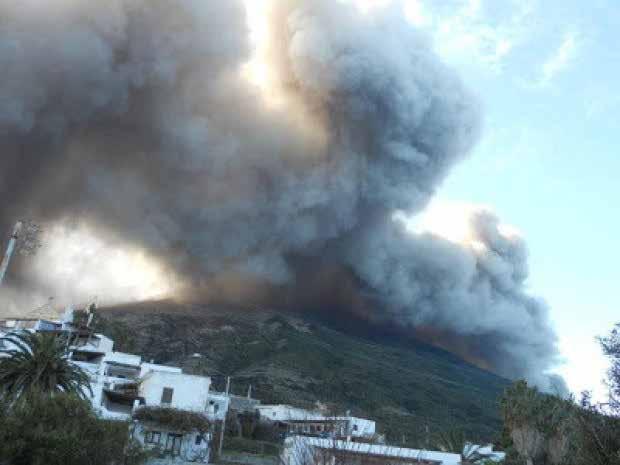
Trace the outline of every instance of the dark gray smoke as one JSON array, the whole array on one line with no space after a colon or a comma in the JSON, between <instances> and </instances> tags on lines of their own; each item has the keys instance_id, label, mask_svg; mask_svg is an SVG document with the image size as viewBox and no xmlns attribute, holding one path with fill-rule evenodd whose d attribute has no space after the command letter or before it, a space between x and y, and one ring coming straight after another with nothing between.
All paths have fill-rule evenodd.
<instances>
[{"instance_id":1,"label":"dark gray smoke","mask_svg":"<svg viewBox=\"0 0 620 465\"><path fill-rule=\"evenodd\" d=\"M243 3L230 0L120 0L101 2L59 0L16 2L0 0L0 185L0 224L5 227L24 213L62 231L85 227L105 244L143 251L197 289L226 276L253 275L277 289L302 288L311 270L338 269L334 277L349 275L383 303L374 310L364 310L364 317L465 339L475 361L509 377L527 376L545 386L544 372L557 361L557 350L544 305L523 291L527 270L525 247L520 239L501 234L496 219L485 213L474 218L475 246L458 245L435 236L408 232L392 215L399 211L412 215L422 210L453 165L466 156L478 138L480 114L477 102L454 73L437 59L426 39L390 9L365 16L351 5L330 0L275 0L265 7L269 35L259 54L270 77L259 86L247 79L247 64L253 55ZM107 254L103 245L100 252L70 267L63 286L78 288L87 275L92 282ZM47 273L33 273L22 263L21 282L54 292L54 257L66 254L63 246L55 256L46 256ZM449 341L436 335L437 343L450 346ZM318 259L323 266L307 267Z\"/></svg>"}]
</instances>

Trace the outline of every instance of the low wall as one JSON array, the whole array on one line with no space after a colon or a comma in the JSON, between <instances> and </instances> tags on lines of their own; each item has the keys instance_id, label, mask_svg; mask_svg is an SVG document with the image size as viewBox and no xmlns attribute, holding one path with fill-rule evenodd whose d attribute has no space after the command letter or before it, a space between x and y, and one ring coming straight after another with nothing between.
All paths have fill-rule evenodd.
<instances>
[{"instance_id":1,"label":"low wall","mask_svg":"<svg viewBox=\"0 0 620 465\"><path fill-rule=\"evenodd\" d=\"M263 456L244 453L229 452L225 452L217 463L224 465L276 465L279 463L277 457L267 457Z\"/></svg>"}]
</instances>

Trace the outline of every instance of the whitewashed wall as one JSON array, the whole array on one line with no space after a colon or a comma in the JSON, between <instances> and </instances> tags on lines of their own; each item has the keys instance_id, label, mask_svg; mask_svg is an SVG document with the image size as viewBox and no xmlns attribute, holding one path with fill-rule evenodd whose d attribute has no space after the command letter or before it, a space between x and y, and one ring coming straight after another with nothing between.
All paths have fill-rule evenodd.
<instances>
[{"instance_id":1,"label":"whitewashed wall","mask_svg":"<svg viewBox=\"0 0 620 465\"><path fill-rule=\"evenodd\" d=\"M164 388L168 387L173 389L172 403L169 406L180 409L205 412L208 404L208 397L211 380L210 378L171 372L153 372L147 374L144 378L140 386L140 395L145 398L146 406L153 406L160 405Z\"/></svg>"}]
</instances>

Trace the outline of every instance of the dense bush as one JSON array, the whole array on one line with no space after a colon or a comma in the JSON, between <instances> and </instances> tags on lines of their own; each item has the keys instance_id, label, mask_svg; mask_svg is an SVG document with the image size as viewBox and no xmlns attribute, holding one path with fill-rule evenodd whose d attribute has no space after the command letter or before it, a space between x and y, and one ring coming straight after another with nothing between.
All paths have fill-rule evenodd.
<instances>
[{"instance_id":1,"label":"dense bush","mask_svg":"<svg viewBox=\"0 0 620 465\"><path fill-rule=\"evenodd\" d=\"M88 402L67 393L53 396L31 396L10 409L4 409L0 415L0 465L130 465L142 463L145 458L143 451L135 444L129 442L128 423L103 421L97 418L92 411Z\"/></svg>"},{"instance_id":2,"label":"dense bush","mask_svg":"<svg viewBox=\"0 0 620 465\"><path fill-rule=\"evenodd\" d=\"M277 456L280 452L280 448L278 444L270 442L253 440L241 438L226 437L224 441L224 449L227 451L241 452L259 455Z\"/></svg>"},{"instance_id":3,"label":"dense bush","mask_svg":"<svg viewBox=\"0 0 620 465\"><path fill-rule=\"evenodd\" d=\"M209 432L210 422L204 414L167 407L142 407L134 412L133 417L141 422L148 423L152 423L165 426L172 430L184 433L196 431L203 433Z\"/></svg>"}]
</instances>

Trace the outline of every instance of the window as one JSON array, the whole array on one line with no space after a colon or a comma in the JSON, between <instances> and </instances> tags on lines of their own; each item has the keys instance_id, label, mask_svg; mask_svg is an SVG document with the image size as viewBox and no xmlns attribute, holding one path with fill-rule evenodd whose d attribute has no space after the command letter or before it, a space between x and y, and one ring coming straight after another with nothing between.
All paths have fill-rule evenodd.
<instances>
[{"instance_id":1,"label":"window","mask_svg":"<svg viewBox=\"0 0 620 465\"><path fill-rule=\"evenodd\" d=\"M212 400L208 402L210 403L209 404L213 409L214 413L218 413L220 406L219 404Z\"/></svg>"},{"instance_id":2,"label":"window","mask_svg":"<svg viewBox=\"0 0 620 465\"><path fill-rule=\"evenodd\" d=\"M198 434L200 435L197 435L195 441L195 445L200 445L202 442L202 435Z\"/></svg>"},{"instance_id":3,"label":"window","mask_svg":"<svg viewBox=\"0 0 620 465\"><path fill-rule=\"evenodd\" d=\"M176 456L180 454L181 445L182 441L182 435L180 434L168 433L165 449L166 452L171 452L171 455Z\"/></svg>"},{"instance_id":4,"label":"window","mask_svg":"<svg viewBox=\"0 0 620 465\"><path fill-rule=\"evenodd\" d=\"M358 426L359 425L355 424L353 426L353 431L358 431Z\"/></svg>"},{"instance_id":5,"label":"window","mask_svg":"<svg viewBox=\"0 0 620 465\"><path fill-rule=\"evenodd\" d=\"M161 433L157 431L147 431L145 435L145 443L148 444L159 444L160 442L161 437Z\"/></svg>"},{"instance_id":6,"label":"window","mask_svg":"<svg viewBox=\"0 0 620 465\"><path fill-rule=\"evenodd\" d=\"M173 388L165 387L164 387L162 392L161 401L162 404L171 404L173 395Z\"/></svg>"}]
</instances>

